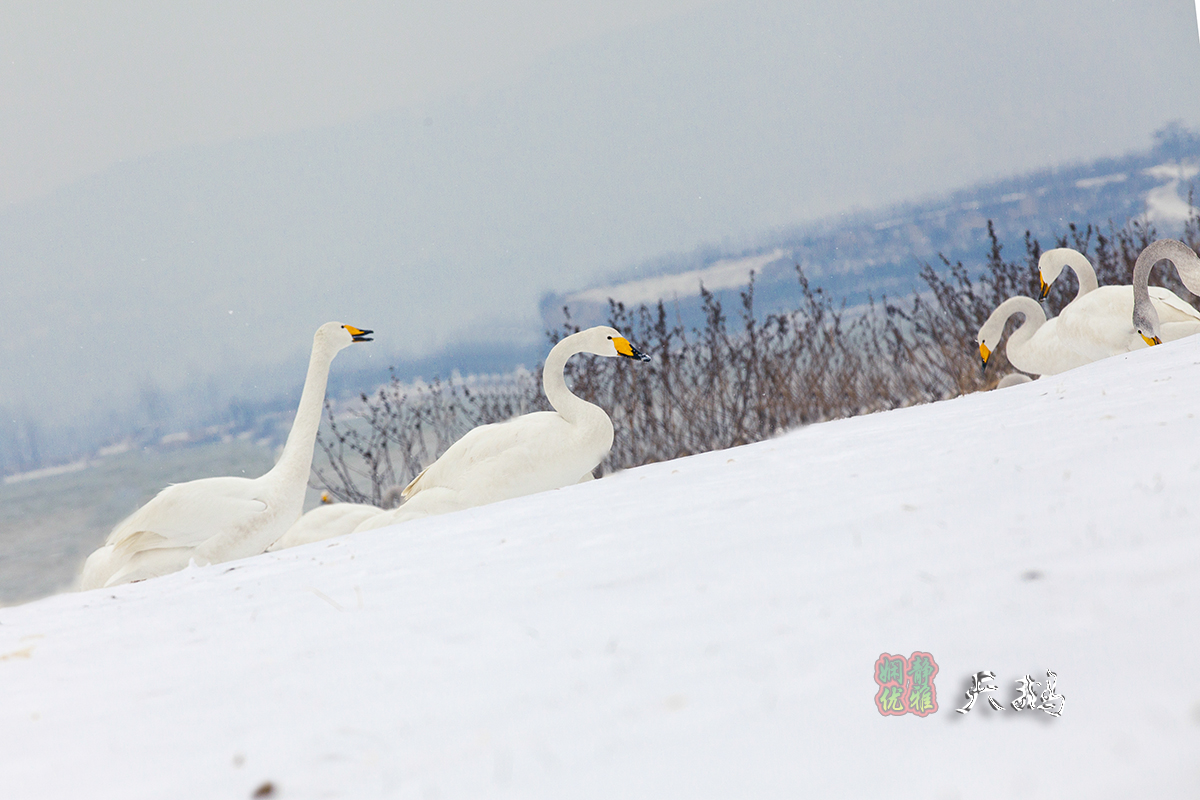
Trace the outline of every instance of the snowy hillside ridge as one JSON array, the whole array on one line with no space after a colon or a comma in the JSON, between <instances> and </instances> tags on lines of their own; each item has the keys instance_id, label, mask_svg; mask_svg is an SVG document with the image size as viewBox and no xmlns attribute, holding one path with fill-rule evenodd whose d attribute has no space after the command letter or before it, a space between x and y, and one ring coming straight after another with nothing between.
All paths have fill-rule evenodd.
<instances>
[{"instance_id":1,"label":"snowy hillside ridge","mask_svg":"<svg viewBox=\"0 0 1200 800\"><path fill-rule=\"evenodd\" d=\"M951 260L975 261L982 256L986 224L991 219L1001 240L1018 242L1027 230L1045 242L1066 234L1067 223L1123 226L1131 218L1158 226L1162 235L1172 235L1199 211L1189 200L1200 170L1200 137L1185 129L1164 129L1155 148L1121 157L1037 171L999 181L982 182L954 192L812 222L751 238L737 245L698 248L693 254L665 256L585 289L543 296L539 306L546 325L557 327L565 304L578 324L592 324L606 318L609 297L630 306L662 300L681 304L686 314L702 283L710 292L742 288L750 269L757 271L760 291L771 304L787 307L795 292L791 270L797 264L826 290L857 303L871 295L908 293L921 262L932 262L940 253Z\"/></svg>"},{"instance_id":2,"label":"snowy hillside ridge","mask_svg":"<svg viewBox=\"0 0 1200 800\"><path fill-rule=\"evenodd\" d=\"M901 797L1181 797L1200 781L1200 689L1185 677L1200 657L1194 622L1200 615L1200 453L1200 340L1192 338L1117 357L1014 388L811 426L762 443L634 469L588 484L108 590L58 596L0 611L0 780L7 796L50 798L246 797L270 780L278 797L829 797L861 797L883 788ZM938 713L885 719L875 708L873 666L881 652L935 657ZM1007 703L1019 677L1054 670L1068 706L1061 719L976 705L968 715L955 714L973 672L992 670Z\"/></svg>"},{"instance_id":3,"label":"snowy hillside ridge","mask_svg":"<svg viewBox=\"0 0 1200 800\"><path fill-rule=\"evenodd\" d=\"M30 280L9 289L11 372L0 388L0 473L12 474L68 464L127 438L146 445L186 431L190 438L272 427L269 415L291 411L307 356L304 319L323 321L292 310L268 325L237 291L214 306L222 292L247 280L234 264L258 263L264 249L275 254L254 277L264 297L288 281L295 263L280 255L302 246L294 231L268 247L260 236L225 244L207 232L245 229L236 211L249 195L210 185L201 191L214 218L203 225L205 248L177 251L177 226L200 224L174 204L181 196L176 176L167 181L171 199L122 210L125 199L145 197L127 185L116 201L106 193L40 210L33 218L0 214L0 234L8 230L11 268ZM385 380L392 365L404 379L471 372L500 372L539 362L546 329L559 329L564 301L582 325L607 323L609 295L630 303L652 295L682 298L673 312L690 325L703 320L693 299L701 281L734 303L751 267L757 271L760 308L767 312L795 309L798 299L793 265L800 264L816 285L855 306L872 297L910 295L922 262L936 263L936 254L976 263L986 250L985 221L994 220L1002 240L1017 243L1028 229L1048 245L1071 222L1101 224L1146 214L1158 221L1161 235L1179 237L1176 222L1186 213L1188 190L1196 181L1186 171L1200 159L1200 137L1185 129L1166 128L1153 148L1114 158L1034 172L909 202L776 229L749 229L745 237L729 237L727 214L687 241L720 236L720 245L643 260L662 248L655 246L634 258L604 256L572 239L566 265L595 262L586 275L504 283L526 299L495 305L496 291L484 291L487 309L468 311L459 303L421 327L413 313L434 313L427 302L406 309L378 349L339 366L331 377L330 394L342 398ZM128 317L127 284L153 288L155 309L169 309L183 296L207 300L184 304L190 322L182 325L178 309L158 324L164 335L126 342L121 348L100 348L115 320ZM347 314L391 316L364 308L381 300L354 287L390 285L391 275L346 282L334 293ZM91 315L59 314L72 322L49 343L37 321L19 322L26 309L92 308ZM383 227L367 238L383 250L375 268L394 271L395 246L374 238L412 229ZM69 253L57 253L62 218L90 209L79 222ZM318 225L305 233L332 242L361 241L359 233L335 233ZM430 266L422 258L409 264L418 282L450 273ZM129 253L155 249L172 253L169 262L128 261ZM309 292L303 300L310 312L332 300L329 292ZM337 215L340 221L378 218L373 200L364 215ZM444 296L456 298L471 281L448 284ZM346 189L356 197L363 184L351 180ZM268 335L246 340L250 325ZM445 322L456 330L432 335ZM109 273L125 276L120 280L99 280ZM457 265L491 263L464 258ZM191 265L164 271L163 263ZM419 324L421 335L401 330ZM544 252L527 263L543 263Z\"/></svg>"},{"instance_id":4,"label":"snowy hillside ridge","mask_svg":"<svg viewBox=\"0 0 1200 800\"><path fill-rule=\"evenodd\" d=\"M629 306L643 304L652 305L661 299L672 300L681 296L690 297L697 296L701 285L711 291L742 288L749 282L751 273L761 271L766 267L789 256L782 249L776 249L768 253L744 258L720 260L702 269L637 280L611 286L594 288L566 296L562 302L572 306L581 303L597 303L606 305L610 297Z\"/></svg>"}]
</instances>

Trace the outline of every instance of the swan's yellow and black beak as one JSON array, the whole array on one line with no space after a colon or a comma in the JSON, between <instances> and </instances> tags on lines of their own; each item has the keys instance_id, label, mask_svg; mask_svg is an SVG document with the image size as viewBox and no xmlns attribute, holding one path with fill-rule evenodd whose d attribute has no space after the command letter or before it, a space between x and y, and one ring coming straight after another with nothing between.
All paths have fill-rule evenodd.
<instances>
[{"instance_id":1,"label":"swan's yellow and black beak","mask_svg":"<svg viewBox=\"0 0 1200 800\"><path fill-rule=\"evenodd\" d=\"M613 343L618 355L639 360L643 362L650 362L651 358L634 348L629 341L622 337L612 337Z\"/></svg>"},{"instance_id":2,"label":"swan's yellow and black beak","mask_svg":"<svg viewBox=\"0 0 1200 800\"><path fill-rule=\"evenodd\" d=\"M1051 285L1046 283L1039 273L1040 292L1039 301L1044 301L1048 295L1051 289Z\"/></svg>"},{"instance_id":3,"label":"swan's yellow and black beak","mask_svg":"<svg viewBox=\"0 0 1200 800\"><path fill-rule=\"evenodd\" d=\"M1151 337L1147 337L1146 335L1139 332L1139 334L1146 344L1150 346L1158 345L1162 343L1161 338L1157 336Z\"/></svg>"},{"instance_id":4,"label":"swan's yellow and black beak","mask_svg":"<svg viewBox=\"0 0 1200 800\"><path fill-rule=\"evenodd\" d=\"M991 354L991 352L986 344L980 343L979 349L982 361L981 374L986 371L986 367Z\"/></svg>"},{"instance_id":5,"label":"swan's yellow and black beak","mask_svg":"<svg viewBox=\"0 0 1200 800\"><path fill-rule=\"evenodd\" d=\"M370 330L359 329L350 325L343 325L344 330L345 329L351 334L353 342L365 342L374 341L368 336L374 332Z\"/></svg>"}]
</instances>

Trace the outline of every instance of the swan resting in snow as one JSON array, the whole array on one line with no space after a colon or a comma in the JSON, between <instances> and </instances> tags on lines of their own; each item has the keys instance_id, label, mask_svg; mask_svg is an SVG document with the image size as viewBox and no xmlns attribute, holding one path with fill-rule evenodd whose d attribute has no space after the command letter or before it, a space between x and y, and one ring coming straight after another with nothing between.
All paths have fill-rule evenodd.
<instances>
[{"instance_id":1,"label":"swan resting in snow","mask_svg":"<svg viewBox=\"0 0 1200 800\"><path fill-rule=\"evenodd\" d=\"M1153 302L1155 287L1148 287L1149 276L1154 266L1163 260L1168 261L1175 266L1184 285L1194 294L1200 294L1200 257L1186 245L1176 240L1165 239L1153 242L1139 254L1133 273L1133 288L1134 300L1130 323L1137 336L1149 347L1200 331L1200 325L1193 325L1192 320L1173 321L1161 312L1161 307ZM1179 300L1185 307L1190 316L1200 320L1200 315L1190 305Z\"/></svg>"},{"instance_id":2,"label":"swan resting in snow","mask_svg":"<svg viewBox=\"0 0 1200 800\"><path fill-rule=\"evenodd\" d=\"M369 504L351 503L324 503L306 513L279 538L266 549L270 551L276 551L300 545L323 540L350 533L362 522L384 512L384 509Z\"/></svg>"},{"instance_id":3,"label":"swan resting in snow","mask_svg":"<svg viewBox=\"0 0 1200 800\"><path fill-rule=\"evenodd\" d=\"M996 389L1002 389L1031 382L1033 380L1030 376L1020 373L1011 373L1004 376L997 384Z\"/></svg>"},{"instance_id":4,"label":"swan resting in snow","mask_svg":"<svg viewBox=\"0 0 1200 800\"><path fill-rule=\"evenodd\" d=\"M1185 260L1187 254L1197 258L1184 244L1170 240L1161 240L1148 246L1138 258L1133 277L1133 285L1103 286L1077 298L1065 307L1059 315L1058 334L1063 343L1091 361L1098 360L1200 332L1200 313L1184 300L1165 288L1148 286L1149 271L1157 261L1173 256L1177 262ZM1153 327L1154 333L1148 336L1139 334L1136 322L1139 312L1145 321L1152 315L1155 322L1162 321L1162 325ZM1145 329L1152 330L1147 321Z\"/></svg>"},{"instance_id":5,"label":"swan resting in snow","mask_svg":"<svg viewBox=\"0 0 1200 800\"><path fill-rule=\"evenodd\" d=\"M1006 346L1006 353L1010 363L1023 372L1041 375L1056 374L1085 364L1090 361L1065 345L1058 334L1058 317L1048 320L1040 304L1030 297L1016 296L1006 300L995 309L978 332L977 341L984 369L998 345L1008 318L1015 314L1022 314L1025 320L1011 335Z\"/></svg>"},{"instance_id":6,"label":"swan resting in snow","mask_svg":"<svg viewBox=\"0 0 1200 800\"><path fill-rule=\"evenodd\" d=\"M369 331L330 321L317 330L299 407L281 457L271 470L259 478L213 477L169 486L115 527L104 544L88 557L78 583L81 590L112 586L181 570L193 561L200 566L260 554L300 518L320 420L330 365L336 353L355 342L371 341Z\"/></svg>"},{"instance_id":7,"label":"swan resting in snow","mask_svg":"<svg viewBox=\"0 0 1200 800\"><path fill-rule=\"evenodd\" d=\"M611 448L614 432L611 420L603 409L574 395L566 386L563 371L569 357L581 352L606 357L622 357L644 362L650 361L613 328L604 326L591 328L565 337L552 348L543 367L543 389L554 411L530 413L504 422L480 426L468 432L403 489L404 504L361 523L356 530L367 530L422 517L441 514L585 482Z\"/></svg>"}]
</instances>

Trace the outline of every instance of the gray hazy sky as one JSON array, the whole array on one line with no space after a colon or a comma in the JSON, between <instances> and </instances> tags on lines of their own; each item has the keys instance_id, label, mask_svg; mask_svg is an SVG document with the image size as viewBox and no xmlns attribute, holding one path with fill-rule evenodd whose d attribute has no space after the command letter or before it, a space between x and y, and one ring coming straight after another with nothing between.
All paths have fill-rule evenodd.
<instances>
[{"instance_id":1,"label":"gray hazy sky","mask_svg":"<svg viewBox=\"0 0 1200 800\"><path fill-rule=\"evenodd\" d=\"M614 30L637 26L710 4L713 0L507 0L501 2L410 0L403 2L246 2L164 3L151 0L99 3L46 1L0 5L0 206L25 200L118 162L174 148L251 138L343 122L386 109L418 104L477 81L514 81L541 55Z\"/></svg>"},{"instance_id":2,"label":"gray hazy sky","mask_svg":"<svg viewBox=\"0 0 1200 800\"><path fill-rule=\"evenodd\" d=\"M976 181L1147 148L1154 132L1172 119L1200 129L1200 46L1193 0L1102 0L1069 4L1028 0L845 0L562 4L528 1L487 4L208 3L202 9L159 4L3 4L0 12L0 251L0 406L68 416L89 404L119 407L142 388L240 383L251 393L295 385L314 328L331 318L378 330L377 343L338 362L422 354L453 343L539 338L538 299L544 292L576 289L657 257L845 211L951 190Z\"/></svg>"}]
</instances>

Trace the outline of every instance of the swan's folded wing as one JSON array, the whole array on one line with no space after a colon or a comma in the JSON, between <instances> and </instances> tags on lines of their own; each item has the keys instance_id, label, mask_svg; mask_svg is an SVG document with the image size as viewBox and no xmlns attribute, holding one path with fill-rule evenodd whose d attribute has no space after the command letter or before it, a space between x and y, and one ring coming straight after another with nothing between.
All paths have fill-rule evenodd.
<instances>
[{"instance_id":1,"label":"swan's folded wing","mask_svg":"<svg viewBox=\"0 0 1200 800\"><path fill-rule=\"evenodd\" d=\"M525 465L521 462L537 457L525 453L567 434L570 426L556 412L533 412L505 422L488 424L474 428L457 441L410 483L403 495L406 500L423 490L434 487L461 489L473 484L472 473L483 464L497 469L497 458L515 470Z\"/></svg>"},{"instance_id":2,"label":"swan's folded wing","mask_svg":"<svg viewBox=\"0 0 1200 800\"><path fill-rule=\"evenodd\" d=\"M1195 320L1200 321L1200 312L1173 292L1161 287L1153 286L1149 288L1149 293L1152 299L1168 307L1171 310L1160 315L1162 322L1178 322ZM1178 312L1176 315L1171 312Z\"/></svg>"},{"instance_id":3,"label":"swan's folded wing","mask_svg":"<svg viewBox=\"0 0 1200 800\"><path fill-rule=\"evenodd\" d=\"M421 482L429 468L426 467L404 487L401 493L402 500L406 500L422 489Z\"/></svg>"},{"instance_id":4,"label":"swan's folded wing","mask_svg":"<svg viewBox=\"0 0 1200 800\"><path fill-rule=\"evenodd\" d=\"M129 552L164 548L197 546L216 534L247 523L267 510L267 503L256 497L259 490L255 481L238 478L211 478L167 487L148 503L114 528L105 543Z\"/></svg>"},{"instance_id":5,"label":"swan's folded wing","mask_svg":"<svg viewBox=\"0 0 1200 800\"><path fill-rule=\"evenodd\" d=\"M150 549L173 547L169 539L152 531L129 529L127 533L118 541L113 542L113 552L116 557L127 557L137 552Z\"/></svg>"},{"instance_id":6,"label":"swan's folded wing","mask_svg":"<svg viewBox=\"0 0 1200 800\"><path fill-rule=\"evenodd\" d=\"M106 587L147 579L186 568L194 553L194 549L189 547L160 547L135 553L125 560L124 564L104 583Z\"/></svg>"}]
</instances>

